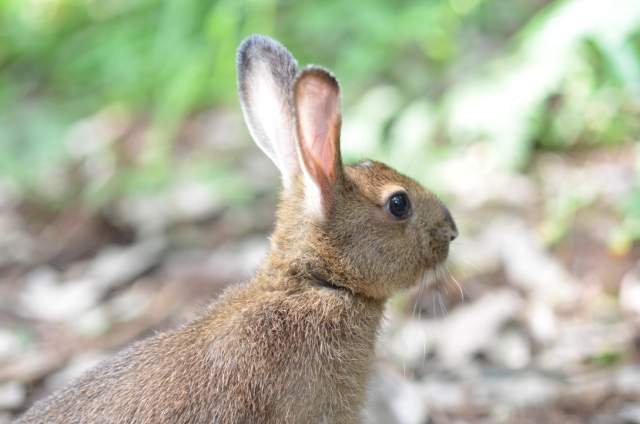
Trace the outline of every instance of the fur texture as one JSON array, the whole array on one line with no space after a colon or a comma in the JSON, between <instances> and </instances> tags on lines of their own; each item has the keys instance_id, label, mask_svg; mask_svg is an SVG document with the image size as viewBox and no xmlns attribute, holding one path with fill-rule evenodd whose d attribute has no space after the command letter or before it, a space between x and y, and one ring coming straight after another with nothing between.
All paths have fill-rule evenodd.
<instances>
[{"instance_id":1,"label":"fur texture","mask_svg":"<svg viewBox=\"0 0 640 424\"><path fill-rule=\"evenodd\" d=\"M240 97L248 124L256 141L282 171L284 184L268 256L252 281L226 290L207 312L193 322L135 344L35 405L17 423L221 423L361 423L367 382L374 358L376 338L388 297L415 284L425 272L446 259L450 241L458 234L450 214L437 198L413 180L380 163L370 161L346 167L341 163L339 143L339 87L334 77L323 68L313 67L299 71L293 58L278 42L256 35L244 41L238 56ZM389 200L399 193L409 198L410 212L399 220L390 213ZM277 123L269 109L278 105Z\"/></svg>"}]
</instances>

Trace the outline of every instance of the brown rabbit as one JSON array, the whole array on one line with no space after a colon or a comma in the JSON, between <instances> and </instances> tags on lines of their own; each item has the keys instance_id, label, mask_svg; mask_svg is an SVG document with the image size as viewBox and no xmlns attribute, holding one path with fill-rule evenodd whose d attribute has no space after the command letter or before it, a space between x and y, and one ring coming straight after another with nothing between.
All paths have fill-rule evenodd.
<instances>
[{"instance_id":1,"label":"brown rabbit","mask_svg":"<svg viewBox=\"0 0 640 424\"><path fill-rule=\"evenodd\" d=\"M32 406L17 423L361 423L367 381L374 359L376 338L388 297L415 284L426 271L446 260L449 244L458 233L448 210L435 196L414 181L380 163L368 161L344 167L340 155L340 90L335 77L326 70L312 65L299 71L295 60L283 46L267 37L251 36L242 43L238 53L238 87L244 114L254 140L281 170L284 186L268 256L250 283L227 289L205 314L183 326L139 342L92 369L71 384Z\"/></svg>"}]
</instances>

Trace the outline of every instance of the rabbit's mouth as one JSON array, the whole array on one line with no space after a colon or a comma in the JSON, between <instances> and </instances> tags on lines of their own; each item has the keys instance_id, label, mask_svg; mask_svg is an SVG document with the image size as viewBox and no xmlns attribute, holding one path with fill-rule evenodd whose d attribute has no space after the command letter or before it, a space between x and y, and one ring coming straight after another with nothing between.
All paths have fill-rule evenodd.
<instances>
[{"instance_id":1,"label":"rabbit's mouth","mask_svg":"<svg viewBox=\"0 0 640 424\"><path fill-rule=\"evenodd\" d=\"M440 243L433 247L432 253L433 257L433 262L432 266L434 267L443 265L447 261L448 257L449 249L449 241Z\"/></svg>"}]
</instances>

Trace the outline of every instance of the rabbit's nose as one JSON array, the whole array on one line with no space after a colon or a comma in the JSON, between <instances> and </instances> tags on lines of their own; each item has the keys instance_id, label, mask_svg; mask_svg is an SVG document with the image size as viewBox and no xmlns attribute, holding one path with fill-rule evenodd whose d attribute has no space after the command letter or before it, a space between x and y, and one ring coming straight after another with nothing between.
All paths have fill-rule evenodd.
<instances>
[{"instance_id":1,"label":"rabbit's nose","mask_svg":"<svg viewBox=\"0 0 640 424\"><path fill-rule=\"evenodd\" d=\"M450 229L450 241L452 241L457 238L459 234L455 223L449 210L443 205L442 206L445 217L445 222L449 225Z\"/></svg>"}]
</instances>

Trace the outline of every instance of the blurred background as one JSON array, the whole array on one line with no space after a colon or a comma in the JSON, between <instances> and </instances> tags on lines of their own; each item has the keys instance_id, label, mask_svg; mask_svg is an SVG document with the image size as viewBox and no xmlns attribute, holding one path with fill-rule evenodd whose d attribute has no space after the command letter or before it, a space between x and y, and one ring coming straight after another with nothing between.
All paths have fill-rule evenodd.
<instances>
[{"instance_id":1,"label":"blurred background","mask_svg":"<svg viewBox=\"0 0 640 424\"><path fill-rule=\"evenodd\" d=\"M302 66L312 62L333 69L343 87L343 155L346 162L368 158L381 160L427 185L450 206L462 235L453 244L448 270L435 278L435 284L397 296L391 303L372 383L368 422L409 424L482 423L640 423L640 3L636 0L371 0L367 1L211 0L0 0L0 423L6 423L32 403L129 342L193 318L226 284L247 279L265 254L280 182L276 168L249 139L236 96L235 52L243 37L255 33L272 35L290 49Z\"/></svg>"}]
</instances>

